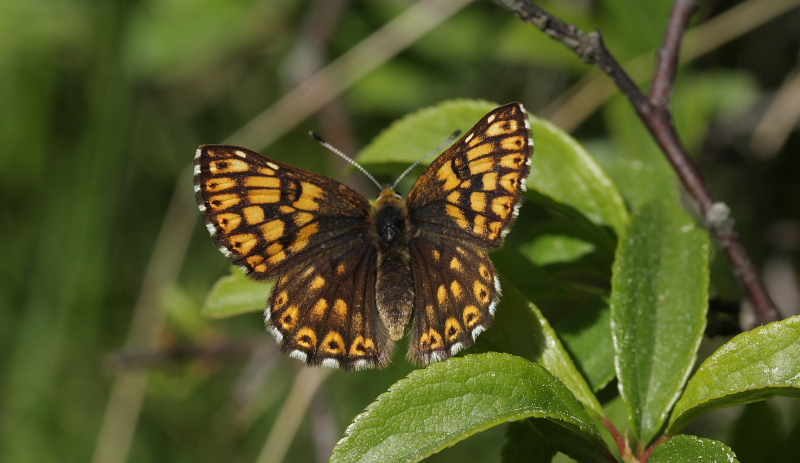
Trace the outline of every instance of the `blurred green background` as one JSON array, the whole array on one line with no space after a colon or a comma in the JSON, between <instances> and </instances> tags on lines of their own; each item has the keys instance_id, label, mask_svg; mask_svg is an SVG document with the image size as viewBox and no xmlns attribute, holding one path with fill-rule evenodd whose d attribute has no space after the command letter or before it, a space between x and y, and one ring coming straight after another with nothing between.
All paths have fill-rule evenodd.
<instances>
[{"instance_id":1,"label":"blurred green background","mask_svg":"<svg viewBox=\"0 0 800 463\"><path fill-rule=\"evenodd\" d=\"M3 248L0 264L0 462L91 461L281 461L324 461L352 418L388 386L411 370L400 345L392 367L380 372L331 373L317 390L327 370L308 370L279 354L258 313L223 320L203 319L199 310L212 284L230 268L211 243L194 204L189 168L195 148L201 143L235 143L345 181L372 198L372 187L306 136L310 128L344 151L353 154L394 120L407 113L450 98L522 101L532 113L548 118L583 141L611 173L643 168L640 184L620 185L629 204L660 186L648 184L646 170L668 168L624 100L610 93L608 83L558 44L490 2L385 1L147 0L132 1L0 0L0 139ZM800 71L800 0L721 0L702 3L686 42L674 97L677 122L686 143L720 199L730 204L745 242L785 315L799 312L798 273L800 241ZM540 5L587 30L601 29L609 47L646 89L671 2L561 0ZM726 425L695 430L726 441L744 461L760 461L771 441L800 435L797 406L786 400L738 408L716 418ZM498 461L503 429L499 427L475 436L431 460ZM715 295L736 301L742 294L719 255L713 268ZM317 72L340 57L342 62L320 76ZM635 163L618 154L637 153ZM292 91L314 75L302 92Z\"/></svg>"}]
</instances>

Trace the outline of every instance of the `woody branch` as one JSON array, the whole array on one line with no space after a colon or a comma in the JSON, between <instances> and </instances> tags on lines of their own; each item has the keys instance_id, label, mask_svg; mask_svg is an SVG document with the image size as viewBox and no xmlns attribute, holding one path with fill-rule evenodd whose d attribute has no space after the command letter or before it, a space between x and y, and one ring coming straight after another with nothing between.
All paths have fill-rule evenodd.
<instances>
[{"instance_id":1,"label":"woody branch","mask_svg":"<svg viewBox=\"0 0 800 463\"><path fill-rule=\"evenodd\" d=\"M762 324L781 319L781 315L768 293L739 236L727 205L717 200L680 140L674 125L670 97L677 66L681 41L696 6L693 0L675 0L668 24L663 44L659 50L657 64L650 95L646 97L606 47L599 32L587 33L570 24L565 23L528 0L492 0L569 48L588 64L596 66L610 77L619 89L628 99L676 171L683 185L697 203L709 230L725 253L735 273L745 289L755 309L757 323Z\"/></svg>"}]
</instances>

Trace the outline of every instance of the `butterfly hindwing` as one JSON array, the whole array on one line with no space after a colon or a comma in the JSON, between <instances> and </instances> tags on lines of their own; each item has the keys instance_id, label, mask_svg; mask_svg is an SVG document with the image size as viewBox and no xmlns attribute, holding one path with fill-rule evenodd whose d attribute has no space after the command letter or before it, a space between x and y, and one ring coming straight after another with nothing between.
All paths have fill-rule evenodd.
<instances>
[{"instance_id":1,"label":"butterfly hindwing","mask_svg":"<svg viewBox=\"0 0 800 463\"><path fill-rule=\"evenodd\" d=\"M457 243L434 236L431 240L420 238L410 243L412 267L414 271L416 300L412 335L409 354L411 358L426 363L443 360L472 345L479 334L491 325L500 295L500 286L493 264L485 250L473 247L465 243Z\"/></svg>"},{"instance_id":2,"label":"butterfly hindwing","mask_svg":"<svg viewBox=\"0 0 800 463\"><path fill-rule=\"evenodd\" d=\"M412 223L421 228L491 249L499 247L513 224L523 199L526 179L530 171L530 163L533 147L529 122L524 107L518 103L510 103L492 111L428 166L409 193L407 203Z\"/></svg>"},{"instance_id":3,"label":"butterfly hindwing","mask_svg":"<svg viewBox=\"0 0 800 463\"><path fill-rule=\"evenodd\" d=\"M376 276L375 268L377 255L370 243L355 241L320 255L317 259L278 278L270 296L265 314L265 321L269 331L275 336L284 352L311 365L322 365L341 368L346 370L383 367L390 361L393 343L378 317L375 298Z\"/></svg>"},{"instance_id":4,"label":"butterfly hindwing","mask_svg":"<svg viewBox=\"0 0 800 463\"><path fill-rule=\"evenodd\" d=\"M198 206L204 214L205 223L216 245L235 265L239 266L252 278L262 280L282 274L307 260L315 258L318 253L350 241L367 233L370 205L364 197L348 187L329 178L276 161L244 148L225 145L205 145L198 148L195 160L195 189Z\"/></svg>"}]
</instances>

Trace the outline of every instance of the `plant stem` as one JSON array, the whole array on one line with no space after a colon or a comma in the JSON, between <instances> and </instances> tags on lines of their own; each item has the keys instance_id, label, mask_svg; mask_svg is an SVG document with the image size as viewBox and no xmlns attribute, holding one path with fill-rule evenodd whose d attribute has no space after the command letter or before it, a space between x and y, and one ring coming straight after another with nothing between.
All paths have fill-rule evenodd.
<instances>
[{"instance_id":1,"label":"plant stem","mask_svg":"<svg viewBox=\"0 0 800 463\"><path fill-rule=\"evenodd\" d=\"M612 436L617 445L620 455L624 458L632 454L628 439L622 436L619 431L613 423L608 417L603 416L600 419L601 422L606 428Z\"/></svg>"}]
</instances>

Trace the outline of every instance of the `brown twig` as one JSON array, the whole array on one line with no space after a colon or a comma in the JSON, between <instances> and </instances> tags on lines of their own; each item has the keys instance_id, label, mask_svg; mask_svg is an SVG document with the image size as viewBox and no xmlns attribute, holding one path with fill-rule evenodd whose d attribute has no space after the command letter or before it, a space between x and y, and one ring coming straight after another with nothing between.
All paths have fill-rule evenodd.
<instances>
[{"instance_id":1,"label":"brown twig","mask_svg":"<svg viewBox=\"0 0 800 463\"><path fill-rule=\"evenodd\" d=\"M724 251L734 271L744 287L756 310L756 321L761 324L781 319L781 315L769 295L742 243L727 205L717 201L680 139L675 128L670 103L670 96L677 67L680 44L696 6L693 0L675 0L663 44L659 52L657 67L649 98L643 93L607 49L599 32L586 33L572 25L565 23L528 0L492 0L520 17L524 21L537 27L575 52L584 62L596 66L610 77L623 94L627 97L642 120L675 169L682 183L691 196L696 200L708 228Z\"/></svg>"},{"instance_id":2,"label":"brown twig","mask_svg":"<svg viewBox=\"0 0 800 463\"><path fill-rule=\"evenodd\" d=\"M650 94L650 100L653 105L666 111L671 111L670 96L678 66L681 42L689 23L691 17L697 8L692 0L676 0L673 9L662 46L659 50L656 72Z\"/></svg>"}]
</instances>

